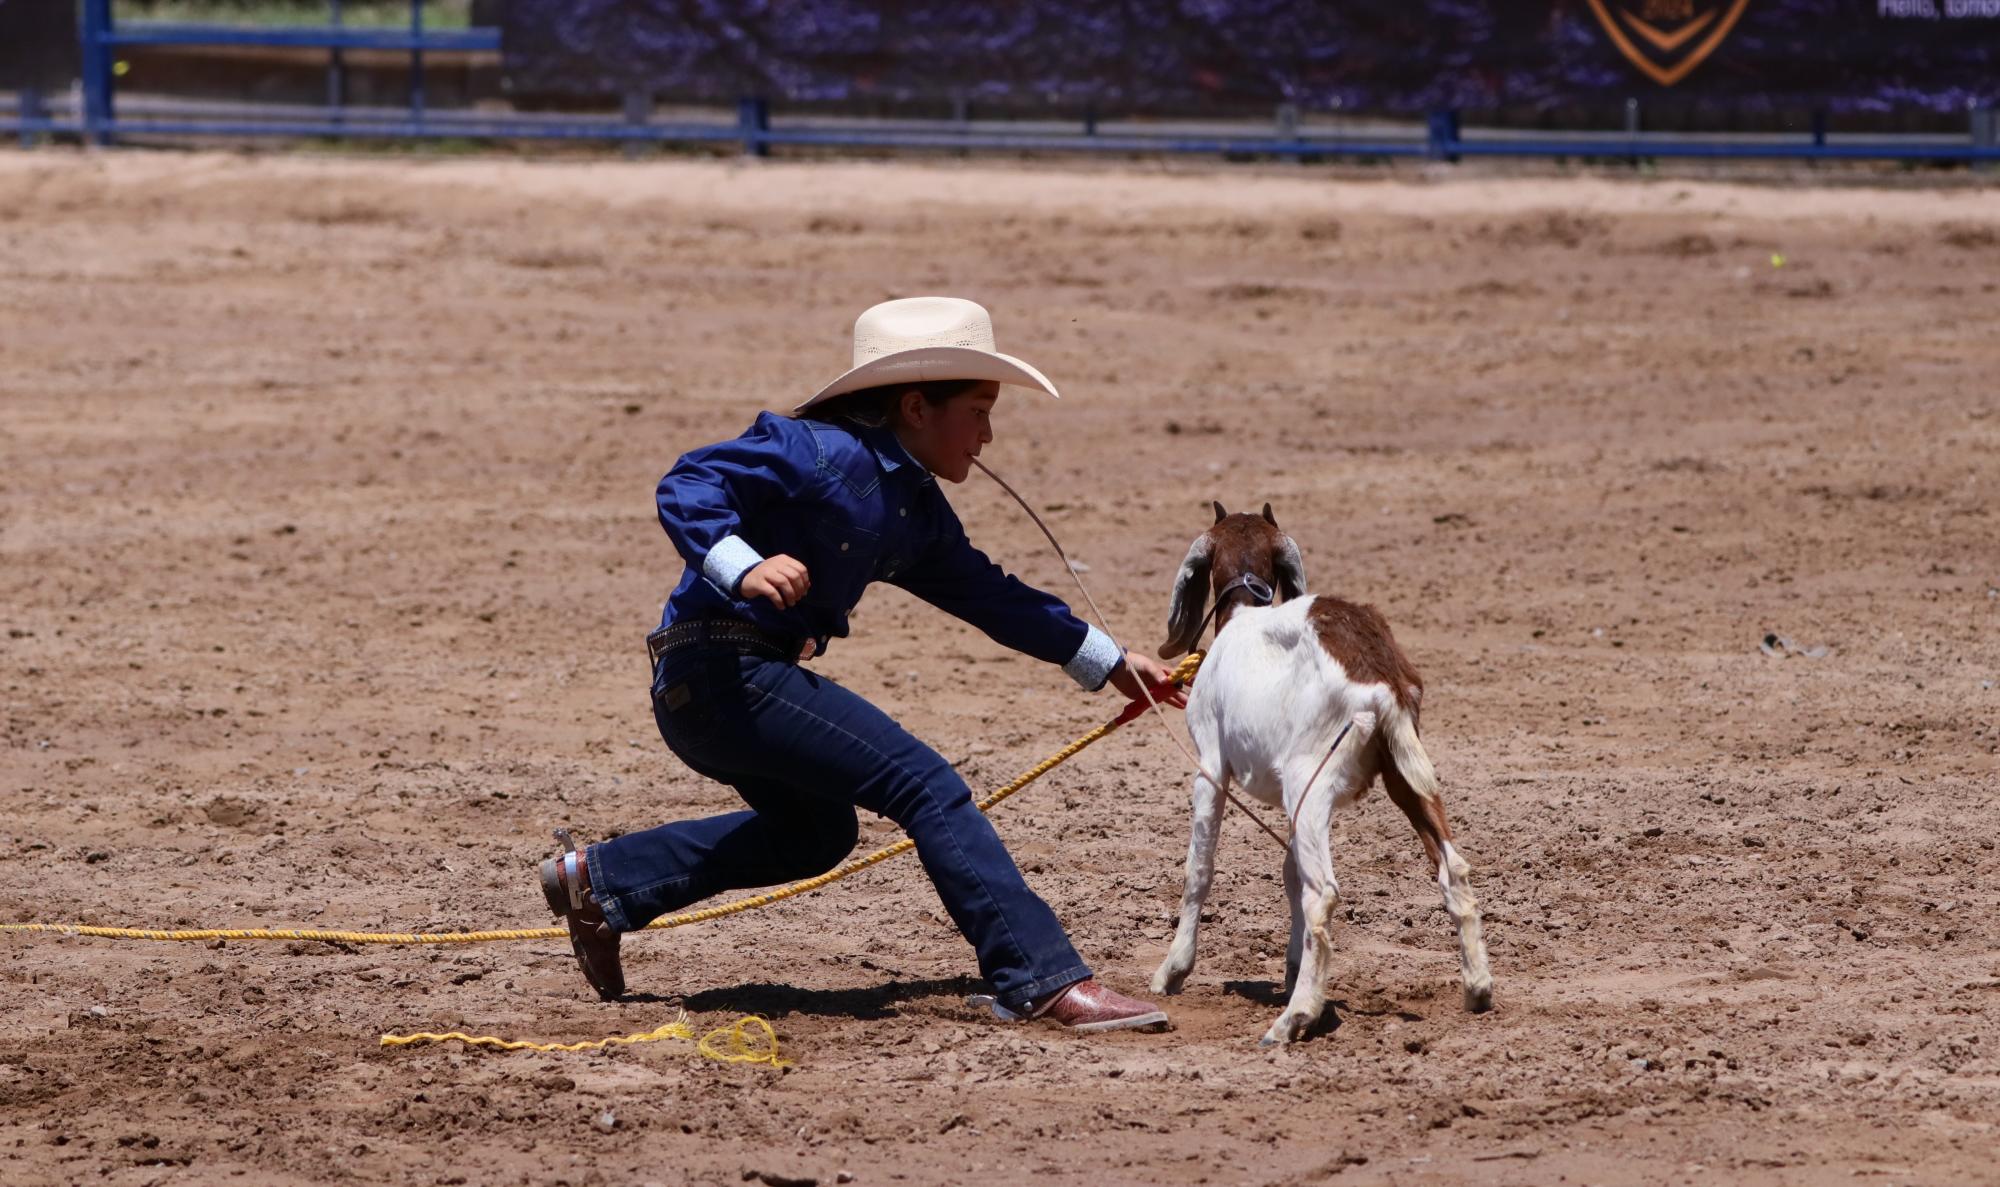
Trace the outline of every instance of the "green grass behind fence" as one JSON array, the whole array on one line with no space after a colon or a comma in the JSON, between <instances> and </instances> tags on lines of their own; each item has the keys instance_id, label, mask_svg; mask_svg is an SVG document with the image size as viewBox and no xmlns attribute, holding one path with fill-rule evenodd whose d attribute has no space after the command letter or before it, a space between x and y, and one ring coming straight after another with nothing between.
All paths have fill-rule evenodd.
<instances>
[{"instance_id":1,"label":"green grass behind fence","mask_svg":"<svg viewBox=\"0 0 2000 1187\"><path fill-rule=\"evenodd\" d=\"M330 5L324 0L113 0L114 21L139 20L254 26L322 26L330 24ZM347 0L341 6L344 26L406 28L411 20L409 0ZM471 0L425 0L423 15L425 28L462 29L469 25Z\"/></svg>"}]
</instances>

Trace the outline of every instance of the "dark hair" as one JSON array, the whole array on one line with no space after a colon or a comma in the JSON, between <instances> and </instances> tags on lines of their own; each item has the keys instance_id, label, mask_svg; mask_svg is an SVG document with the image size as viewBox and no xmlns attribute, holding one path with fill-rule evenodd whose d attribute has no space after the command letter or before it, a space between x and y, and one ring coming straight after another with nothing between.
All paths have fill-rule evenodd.
<instances>
[{"instance_id":1,"label":"dark hair","mask_svg":"<svg viewBox=\"0 0 2000 1187\"><path fill-rule=\"evenodd\" d=\"M983 381L966 379L895 383L857 390L825 400L799 413L798 417L828 422L846 421L869 427L882 427L892 423L903 393L914 389L920 392L929 405L940 405L977 387Z\"/></svg>"}]
</instances>

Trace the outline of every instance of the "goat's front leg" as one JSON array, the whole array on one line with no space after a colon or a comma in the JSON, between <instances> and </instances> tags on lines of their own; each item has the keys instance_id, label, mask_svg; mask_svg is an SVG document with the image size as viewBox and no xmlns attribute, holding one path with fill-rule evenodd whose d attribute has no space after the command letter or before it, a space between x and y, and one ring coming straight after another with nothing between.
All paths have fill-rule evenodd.
<instances>
[{"instance_id":1,"label":"goat's front leg","mask_svg":"<svg viewBox=\"0 0 2000 1187\"><path fill-rule=\"evenodd\" d=\"M1176 936L1168 953L1152 978L1151 988L1154 993L1177 994L1194 966L1201 909L1211 888L1223 796L1222 787L1210 782L1206 774L1197 774L1193 785L1191 834L1186 864L1184 893Z\"/></svg>"}]
</instances>

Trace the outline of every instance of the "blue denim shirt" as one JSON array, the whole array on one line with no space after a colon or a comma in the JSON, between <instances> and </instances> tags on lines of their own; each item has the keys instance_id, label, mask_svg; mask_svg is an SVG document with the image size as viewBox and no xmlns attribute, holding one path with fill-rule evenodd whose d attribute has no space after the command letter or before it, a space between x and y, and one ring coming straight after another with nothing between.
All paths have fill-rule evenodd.
<instances>
[{"instance_id":1,"label":"blue denim shirt","mask_svg":"<svg viewBox=\"0 0 2000 1187\"><path fill-rule=\"evenodd\" d=\"M740 437L685 453L662 479L656 492L660 521L689 567L665 605L662 624L707 617L732 616L785 636L814 639L823 651L829 638L848 635L848 616L872 581L886 580L977 627L1006 647L1059 665L1084 688L1097 690L1122 658L1109 636L1076 618L1063 602L1016 579L972 545L935 479L904 450L891 431L765 413ZM803 600L782 611L764 599L739 598L741 578L767 556L788 554L806 565L811 585Z\"/></svg>"}]
</instances>

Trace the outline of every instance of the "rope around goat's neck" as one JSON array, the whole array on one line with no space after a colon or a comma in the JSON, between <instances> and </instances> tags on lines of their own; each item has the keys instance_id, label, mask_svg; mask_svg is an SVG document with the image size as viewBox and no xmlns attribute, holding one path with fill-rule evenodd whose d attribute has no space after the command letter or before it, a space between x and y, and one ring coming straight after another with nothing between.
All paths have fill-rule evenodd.
<instances>
[{"instance_id":1,"label":"rope around goat's neck","mask_svg":"<svg viewBox=\"0 0 2000 1187\"><path fill-rule=\"evenodd\" d=\"M1088 605L1099 626L1119 650L1121 664L1126 650L1118 641L1106 618L1083 582L1058 540L1042 519L1017 491L975 456L971 461L1018 504L1041 531L1053 548ZM1155 700L1145 680L1141 678L1136 681L1151 712L1174 745L1178 747L1199 775L1220 791L1232 803L1247 815L1282 847L1289 849L1288 841L1273 829L1253 810L1233 793L1228 786L1205 768L1198 757L1172 729L1160 704Z\"/></svg>"}]
</instances>

